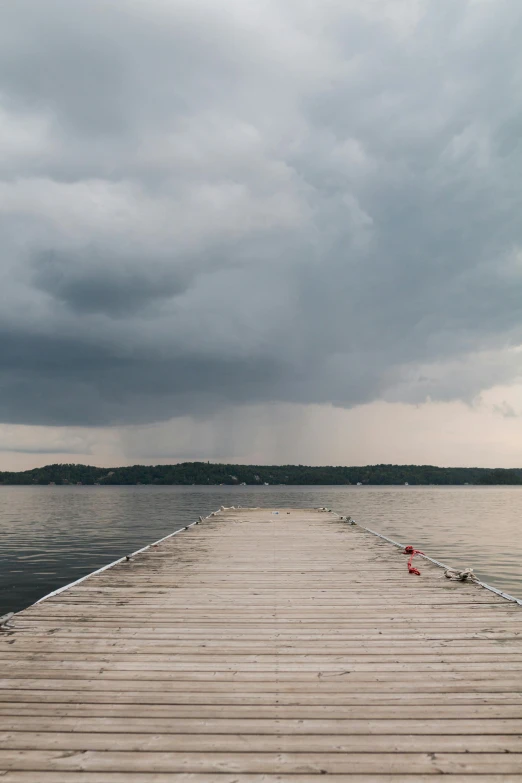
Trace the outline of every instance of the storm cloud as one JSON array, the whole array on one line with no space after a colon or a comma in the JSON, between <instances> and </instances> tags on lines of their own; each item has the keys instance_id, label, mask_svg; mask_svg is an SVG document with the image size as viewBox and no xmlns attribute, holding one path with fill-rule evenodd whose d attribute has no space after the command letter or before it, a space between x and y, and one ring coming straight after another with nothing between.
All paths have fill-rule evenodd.
<instances>
[{"instance_id":1,"label":"storm cloud","mask_svg":"<svg viewBox=\"0 0 522 783\"><path fill-rule=\"evenodd\" d=\"M45 0L19 0L1 5L0 20L0 420L8 423L70 425L142 424L221 411L232 404L329 403L345 408L372 401L468 400L498 382L508 384L520 375L522 332L522 91L522 8L518 0L309 0Z\"/></svg>"}]
</instances>

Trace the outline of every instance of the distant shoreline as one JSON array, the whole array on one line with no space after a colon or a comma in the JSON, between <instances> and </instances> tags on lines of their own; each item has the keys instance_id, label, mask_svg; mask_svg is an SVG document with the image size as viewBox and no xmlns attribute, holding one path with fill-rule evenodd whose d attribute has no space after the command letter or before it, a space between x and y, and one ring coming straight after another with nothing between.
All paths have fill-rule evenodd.
<instances>
[{"instance_id":1,"label":"distant shoreline","mask_svg":"<svg viewBox=\"0 0 522 783\"><path fill-rule=\"evenodd\" d=\"M397 465L385 464L361 466L245 465L203 462L187 462L178 464L149 466L142 465L108 468L102 468L78 464L55 464L20 472L0 471L0 486L33 485L133 485L228 486L348 486L479 486L522 485L522 469L441 467L426 465Z\"/></svg>"}]
</instances>

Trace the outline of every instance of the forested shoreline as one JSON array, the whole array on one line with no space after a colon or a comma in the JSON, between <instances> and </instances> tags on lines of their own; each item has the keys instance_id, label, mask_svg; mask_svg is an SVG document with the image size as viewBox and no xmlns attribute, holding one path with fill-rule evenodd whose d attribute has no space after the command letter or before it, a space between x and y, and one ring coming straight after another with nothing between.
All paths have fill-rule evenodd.
<instances>
[{"instance_id":1,"label":"forested shoreline","mask_svg":"<svg viewBox=\"0 0 522 783\"><path fill-rule=\"evenodd\" d=\"M151 466L139 465L110 468L103 468L78 464L55 464L20 472L0 472L0 485L78 485L255 485L405 485L515 485L522 484L522 468L507 469L473 468L383 464L357 467L353 466L249 465L220 464L205 462L186 462L181 464Z\"/></svg>"}]
</instances>

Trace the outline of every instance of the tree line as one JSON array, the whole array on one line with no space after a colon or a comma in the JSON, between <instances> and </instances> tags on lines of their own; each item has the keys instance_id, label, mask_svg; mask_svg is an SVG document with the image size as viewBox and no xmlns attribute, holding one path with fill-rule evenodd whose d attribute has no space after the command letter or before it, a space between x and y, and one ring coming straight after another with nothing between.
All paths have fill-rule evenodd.
<instances>
[{"instance_id":1,"label":"tree line","mask_svg":"<svg viewBox=\"0 0 522 783\"><path fill-rule=\"evenodd\" d=\"M140 485L284 485L480 485L522 485L522 469L456 468L444 468L427 465L399 465L383 464L357 467L351 466L249 465L220 464L205 462L186 462L180 464L151 466L139 465L110 468L102 468L78 464L55 464L20 472L0 471L0 484L7 485Z\"/></svg>"}]
</instances>

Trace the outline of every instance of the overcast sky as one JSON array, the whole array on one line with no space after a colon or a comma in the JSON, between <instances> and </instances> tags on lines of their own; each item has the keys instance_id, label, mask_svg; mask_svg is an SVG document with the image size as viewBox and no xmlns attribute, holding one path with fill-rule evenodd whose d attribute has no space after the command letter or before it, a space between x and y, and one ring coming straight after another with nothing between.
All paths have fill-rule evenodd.
<instances>
[{"instance_id":1,"label":"overcast sky","mask_svg":"<svg viewBox=\"0 0 522 783\"><path fill-rule=\"evenodd\" d=\"M410 462L522 466L522 4L515 0L34 0L0 3L0 468L23 468L59 461L107 464L205 459L234 461L331 463Z\"/></svg>"}]
</instances>

